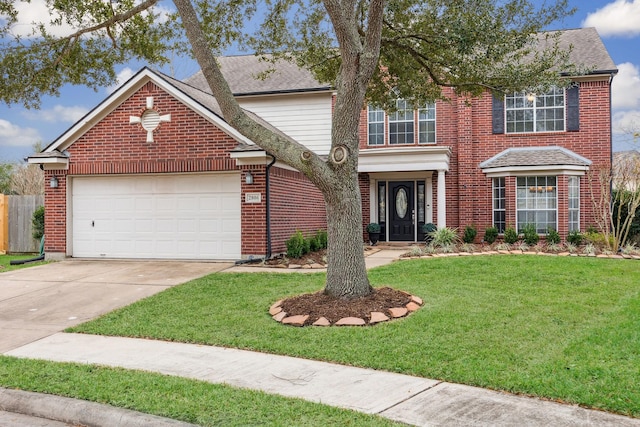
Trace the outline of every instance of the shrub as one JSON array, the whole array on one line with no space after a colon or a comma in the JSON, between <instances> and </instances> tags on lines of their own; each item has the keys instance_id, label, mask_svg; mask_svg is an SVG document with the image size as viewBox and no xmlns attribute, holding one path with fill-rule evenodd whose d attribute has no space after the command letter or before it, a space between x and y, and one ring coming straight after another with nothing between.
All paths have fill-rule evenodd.
<instances>
[{"instance_id":1,"label":"shrub","mask_svg":"<svg viewBox=\"0 0 640 427\"><path fill-rule=\"evenodd\" d=\"M568 242L575 246L580 246L583 240L583 236L581 232L578 230L574 230L568 233L567 240Z\"/></svg>"},{"instance_id":2,"label":"shrub","mask_svg":"<svg viewBox=\"0 0 640 427\"><path fill-rule=\"evenodd\" d=\"M32 234L34 239L41 239L44 234L44 217L45 213L44 206L39 206L34 212L32 218L32 227L33 229Z\"/></svg>"},{"instance_id":3,"label":"shrub","mask_svg":"<svg viewBox=\"0 0 640 427\"><path fill-rule=\"evenodd\" d=\"M525 224L522 230L523 234L523 239L526 244L530 246L535 246L539 240L539 236L537 232L535 224L529 224Z\"/></svg>"},{"instance_id":4,"label":"shrub","mask_svg":"<svg viewBox=\"0 0 640 427\"><path fill-rule=\"evenodd\" d=\"M318 230L316 236L321 249L327 249L328 245L328 235L326 230Z\"/></svg>"},{"instance_id":5,"label":"shrub","mask_svg":"<svg viewBox=\"0 0 640 427\"><path fill-rule=\"evenodd\" d=\"M560 243L561 239L560 235L555 229L551 228L549 228L547 232L547 243L550 245L556 245Z\"/></svg>"},{"instance_id":6,"label":"shrub","mask_svg":"<svg viewBox=\"0 0 640 427\"><path fill-rule=\"evenodd\" d=\"M380 224L376 223L369 223L366 228L366 231L369 233L380 233L381 229Z\"/></svg>"},{"instance_id":7,"label":"shrub","mask_svg":"<svg viewBox=\"0 0 640 427\"><path fill-rule=\"evenodd\" d=\"M315 252L321 249L317 234L316 235L310 236L307 239L309 243L309 248L310 252Z\"/></svg>"},{"instance_id":8,"label":"shrub","mask_svg":"<svg viewBox=\"0 0 640 427\"><path fill-rule=\"evenodd\" d=\"M484 241L489 244L493 244L496 240L498 236L498 230L496 227L492 226L486 228L484 237Z\"/></svg>"},{"instance_id":9,"label":"shrub","mask_svg":"<svg viewBox=\"0 0 640 427\"><path fill-rule=\"evenodd\" d=\"M507 227L505 230L504 235L504 239L505 243L512 244L516 243L518 240L518 234L514 228L512 227Z\"/></svg>"},{"instance_id":10,"label":"shrub","mask_svg":"<svg viewBox=\"0 0 640 427\"><path fill-rule=\"evenodd\" d=\"M473 243L474 242L477 235L477 229L472 225L467 225L465 228L463 236L463 242L469 244Z\"/></svg>"},{"instance_id":11,"label":"shrub","mask_svg":"<svg viewBox=\"0 0 640 427\"><path fill-rule=\"evenodd\" d=\"M287 257L292 258L298 258L302 257L305 253L306 240L303 235L301 231L298 231L286 241L287 253Z\"/></svg>"}]
</instances>

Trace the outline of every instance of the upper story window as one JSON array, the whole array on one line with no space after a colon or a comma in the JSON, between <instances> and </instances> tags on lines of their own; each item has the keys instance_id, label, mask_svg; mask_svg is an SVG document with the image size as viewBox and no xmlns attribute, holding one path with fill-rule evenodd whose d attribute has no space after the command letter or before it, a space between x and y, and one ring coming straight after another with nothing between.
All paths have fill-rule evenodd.
<instances>
[{"instance_id":1,"label":"upper story window","mask_svg":"<svg viewBox=\"0 0 640 427\"><path fill-rule=\"evenodd\" d=\"M543 94L534 94L523 92L507 95L505 99L506 121L506 133L556 132L565 130L565 91L561 88L554 88L548 92Z\"/></svg>"},{"instance_id":2,"label":"upper story window","mask_svg":"<svg viewBox=\"0 0 640 427\"><path fill-rule=\"evenodd\" d=\"M420 144L433 144L436 142L435 133L435 104L428 104L416 110L406 100L398 99L396 105L396 111L387 113L377 107L371 106L368 107L368 145L372 146L389 144L390 145L403 145L419 143Z\"/></svg>"}]
</instances>

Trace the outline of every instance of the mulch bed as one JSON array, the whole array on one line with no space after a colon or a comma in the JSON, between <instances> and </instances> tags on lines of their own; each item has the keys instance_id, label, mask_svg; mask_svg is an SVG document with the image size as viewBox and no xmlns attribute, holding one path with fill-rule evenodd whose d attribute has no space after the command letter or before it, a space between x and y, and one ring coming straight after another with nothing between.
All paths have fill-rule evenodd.
<instances>
[{"instance_id":1,"label":"mulch bed","mask_svg":"<svg viewBox=\"0 0 640 427\"><path fill-rule=\"evenodd\" d=\"M376 288L369 296L345 300L326 295L321 291L316 293L300 295L284 300L281 305L287 316L304 315L310 315L303 325L311 325L317 320L324 316L332 324L343 318L352 317L364 319L368 325L372 312L379 312L387 314L389 309L406 306L411 300L411 296L405 292L387 287Z\"/></svg>"}]
</instances>

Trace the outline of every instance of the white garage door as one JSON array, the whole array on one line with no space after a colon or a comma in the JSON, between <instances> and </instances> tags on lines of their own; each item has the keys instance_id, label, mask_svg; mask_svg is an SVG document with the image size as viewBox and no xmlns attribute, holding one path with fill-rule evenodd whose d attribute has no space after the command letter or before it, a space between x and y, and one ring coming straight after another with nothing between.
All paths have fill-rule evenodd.
<instances>
[{"instance_id":1,"label":"white garage door","mask_svg":"<svg viewBox=\"0 0 640 427\"><path fill-rule=\"evenodd\" d=\"M240 177L237 173L229 174L212 174L99 177L75 177L72 182L72 256L77 257L195 259L239 259L241 254L240 195Z\"/></svg>"}]
</instances>

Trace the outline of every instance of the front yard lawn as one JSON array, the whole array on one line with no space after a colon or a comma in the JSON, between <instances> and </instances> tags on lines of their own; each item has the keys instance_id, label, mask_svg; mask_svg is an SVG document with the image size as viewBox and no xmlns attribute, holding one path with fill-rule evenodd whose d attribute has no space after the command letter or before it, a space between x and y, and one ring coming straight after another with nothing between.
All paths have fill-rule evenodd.
<instances>
[{"instance_id":1,"label":"front yard lawn","mask_svg":"<svg viewBox=\"0 0 640 427\"><path fill-rule=\"evenodd\" d=\"M284 297L322 289L325 275L260 273L246 274L217 273L168 290L71 330L75 332L140 337L249 349L390 371L559 400L640 417L640 262L630 260L536 256L479 256L407 260L369 271L373 286L388 286L407 291L424 299L424 306L407 318L370 327L289 327L272 320L267 311L273 302Z\"/></svg>"}]
</instances>

